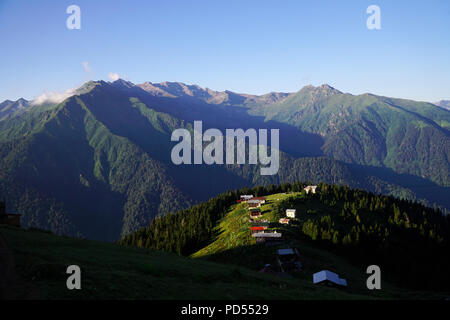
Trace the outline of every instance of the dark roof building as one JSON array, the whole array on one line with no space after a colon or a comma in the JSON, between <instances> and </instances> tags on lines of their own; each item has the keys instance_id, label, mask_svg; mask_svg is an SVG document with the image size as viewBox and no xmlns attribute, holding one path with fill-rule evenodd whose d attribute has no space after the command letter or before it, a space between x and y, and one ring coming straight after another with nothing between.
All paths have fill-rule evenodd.
<instances>
[{"instance_id":1,"label":"dark roof building","mask_svg":"<svg viewBox=\"0 0 450 320\"><path fill-rule=\"evenodd\" d=\"M10 214L6 213L6 204L4 201L0 201L0 224L8 225L13 226L20 227L20 219L21 215L17 214Z\"/></svg>"}]
</instances>

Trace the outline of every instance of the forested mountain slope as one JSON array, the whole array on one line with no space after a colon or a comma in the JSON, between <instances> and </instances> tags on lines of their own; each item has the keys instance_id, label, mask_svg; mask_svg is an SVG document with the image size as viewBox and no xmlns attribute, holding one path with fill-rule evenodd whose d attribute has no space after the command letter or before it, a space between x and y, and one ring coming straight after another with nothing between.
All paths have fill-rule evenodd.
<instances>
[{"instance_id":1,"label":"forested mountain slope","mask_svg":"<svg viewBox=\"0 0 450 320\"><path fill-rule=\"evenodd\" d=\"M272 93L261 96L222 92L176 83L134 85L130 82L119 80L115 82L91 81L79 88L73 96L60 103L29 104L23 111L11 113L0 122L0 197L6 200L9 211L23 214L23 225L48 229L60 234L68 234L97 239L113 240L148 225L154 217L177 211L199 201L206 200L222 192L248 186L277 184L299 180L314 183L323 182L346 185L374 192L423 201L427 204L450 208L448 193L448 111L425 104L368 95L354 96L342 93L328 86L304 88L297 93ZM174 165L169 157L175 142L170 141L172 131L177 128L192 130L193 120L202 120L204 129L217 128L223 131L228 128L280 129L280 167L277 175L261 176L259 165Z\"/></svg>"},{"instance_id":2,"label":"forested mountain slope","mask_svg":"<svg viewBox=\"0 0 450 320\"><path fill-rule=\"evenodd\" d=\"M288 123L306 132L318 134L325 139L321 148L325 155L344 162L391 168L398 173L412 174L435 182L444 186L450 186L449 160L450 156L450 112L432 104L377 96L370 94L357 95L345 94L327 85L317 87L308 86L280 102L273 105L263 105L250 109L252 114L264 116L268 120L274 120L284 123Z\"/></svg>"}]
</instances>

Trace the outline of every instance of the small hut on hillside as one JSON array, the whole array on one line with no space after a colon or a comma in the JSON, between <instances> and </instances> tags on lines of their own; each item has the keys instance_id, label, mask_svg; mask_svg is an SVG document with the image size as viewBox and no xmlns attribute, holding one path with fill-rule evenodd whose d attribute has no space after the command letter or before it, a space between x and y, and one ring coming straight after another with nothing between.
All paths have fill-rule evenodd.
<instances>
[{"instance_id":1,"label":"small hut on hillside","mask_svg":"<svg viewBox=\"0 0 450 320\"><path fill-rule=\"evenodd\" d=\"M316 284L324 284L328 286L338 286L347 287L347 281L344 279L340 278L338 274L335 273L328 270L323 270L314 274L313 275L313 283Z\"/></svg>"},{"instance_id":2,"label":"small hut on hillside","mask_svg":"<svg viewBox=\"0 0 450 320\"><path fill-rule=\"evenodd\" d=\"M249 202L248 200L248 207L251 208L256 208L261 206L262 205L258 202L254 203L256 202Z\"/></svg>"},{"instance_id":3,"label":"small hut on hillside","mask_svg":"<svg viewBox=\"0 0 450 320\"><path fill-rule=\"evenodd\" d=\"M17 214L10 214L6 213L6 205L5 201L0 201L0 224L14 226L16 227L20 227L20 219L21 215Z\"/></svg>"}]
</instances>

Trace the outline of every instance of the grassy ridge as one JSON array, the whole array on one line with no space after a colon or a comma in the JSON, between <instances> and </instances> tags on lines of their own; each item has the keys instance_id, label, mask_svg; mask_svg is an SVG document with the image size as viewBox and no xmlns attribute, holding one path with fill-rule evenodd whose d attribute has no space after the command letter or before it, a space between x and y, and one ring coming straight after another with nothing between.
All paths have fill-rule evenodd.
<instances>
[{"instance_id":1,"label":"grassy ridge","mask_svg":"<svg viewBox=\"0 0 450 320\"><path fill-rule=\"evenodd\" d=\"M248 205L245 203L241 203L232 206L228 214L221 220L216 229L218 235L217 239L207 246L193 254L192 257L197 258L214 254L239 247L254 245L255 241L251 236L250 231L251 223L249 222ZM273 222L275 218L273 210L273 205L277 202L299 194L297 191L296 193L286 194L277 194L266 196L267 201L266 204L262 205L261 211L265 219Z\"/></svg>"}]
</instances>

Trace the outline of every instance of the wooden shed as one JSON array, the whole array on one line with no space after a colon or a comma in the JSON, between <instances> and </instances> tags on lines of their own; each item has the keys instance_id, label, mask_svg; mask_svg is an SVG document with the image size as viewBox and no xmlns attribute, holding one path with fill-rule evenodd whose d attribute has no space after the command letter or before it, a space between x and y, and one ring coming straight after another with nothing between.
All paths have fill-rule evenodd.
<instances>
[{"instance_id":1,"label":"wooden shed","mask_svg":"<svg viewBox=\"0 0 450 320\"><path fill-rule=\"evenodd\" d=\"M6 204L3 200L0 203L0 224L8 225L18 227L20 227L20 221L21 215L19 214L10 214L6 213Z\"/></svg>"},{"instance_id":2,"label":"wooden shed","mask_svg":"<svg viewBox=\"0 0 450 320\"><path fill-rule=\"evenodd\" d=\"M250 212L250 217L252 218L256 218L261 216L261 212L259 211L255 212Z\"/></svg>"}]
</instances>

